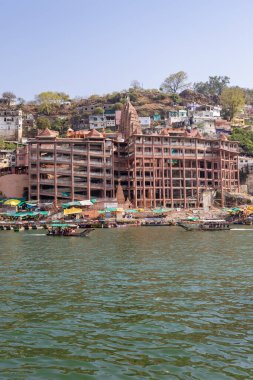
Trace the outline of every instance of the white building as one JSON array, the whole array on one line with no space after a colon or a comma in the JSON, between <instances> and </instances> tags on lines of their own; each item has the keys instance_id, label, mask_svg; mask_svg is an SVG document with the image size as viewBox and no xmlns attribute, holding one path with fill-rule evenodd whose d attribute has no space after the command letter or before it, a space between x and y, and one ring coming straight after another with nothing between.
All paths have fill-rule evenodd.
<instances>
[{"instance_id":1,"label":"white building","mask_svg":"<svg viewBox=\"0 0 253 380\"><path fill-rule=\"evenodd\" d=\"M215 118L213 119L220 118L221 108L220 106L201 106L192 112L193 119L195 118L210 119Z\"/></svg>"},{"instance_id":2,"label":"white building","mask_svg":"<svg viewBox=\"0 0 253 380\"><path fill-rule=\"evenodd\" d=\"M22 139L22 110L15 110L17 111L10 110L4 109L6 110L0 110L0 138L4 140L13 141L19 141L19 143Z\"/></svg>"},{"instance_id":3,"label":"white building","mask_svg":"<svg viewBox=\"0 0 253 380\"><path fill-rule=\"evenodd\" d=\"M210 119L204 118L206 119L200 118L196 118L194 119L195 121L194 126L198 128L198 129L202 134L215 135L216 133L215 121L214 119Z\"/></svg>"},{"instance_id":4,"label":"white building","mask_svg":"<svg viewBox=\"0 0 253 380\"><path fill-rule=\"evenodd\" d=\"M89 118L89 128L92 129L102 129L106 127L106 122L105 115L103 114L99 115L90 115Z\"/></svg>"},{"instance_id":5,"label":"white building","mask_svg":"<svg viewBox=\"0 0 253 380\"><path fill-rule=\"evenodd\" d=\"M248 169L251 171L252 171L253 165L253 159L252 157L240 156L239 157L239 162L238 160L239 165L238 163L239 170L243 169L245 172L247 168Z\"/></svg>"},{"instance_id":6,"label":"white building","mask_svg":"<svg viewBox=\"0 0 253 380\"><path fill-rule=\"evenodd\" d=\"M146 128L150 127L151 123L151 121L150 117L139 117L139 121L141 125L141 127Z\"/></svg>"},{"instance_id":7,"label":"white building","mask_svg":"<svg viewBox=\"0 0 253 380\"><path fill-rule=\"evenodd\" d=\"M93 103L95 104L86 104L78 107L79 112L86 112L91 113L89 112L94 112L96 108L101 108L105 110L109 110L113 109L114 104L106 104L100 105L102 104L97 104Z\"/></svg>"},{"instance_id":8,"label":"white building","mask_svg":"<svg viewBox=\"0 0 253 380\"><path fill-rule=\"evenodd\" d=\"M15 150L1 149L0 152L0 169L6 168L15 167L16 163L16 157Z\"/></svg>"},{"instance_id":9,"label":"white building","mask_svg":"<svg viewBox=\"0 0 253 380\"><path fill-rule=\"evenodd\" d=\"M188 114L187 110L183 109L178 109L180 110L172 110L168 111L167 116L166 125L169 126L173 126L174 124L183 123L187 122L188 118Z\"/></svg>"},{"instance_id":10,"label":"white building","mask_svg":"<svg viewBox=\"0 0 253 380\"><path fill-rule=\"evenodd\" d=\"M114 112L108 112L108 114L105 110L105 113L100 115L90 115L89 118L89 128L92 129L98 129L109 128L113 130L115 129L116 125L116 113Z\"/></svg>"}]
</instances>

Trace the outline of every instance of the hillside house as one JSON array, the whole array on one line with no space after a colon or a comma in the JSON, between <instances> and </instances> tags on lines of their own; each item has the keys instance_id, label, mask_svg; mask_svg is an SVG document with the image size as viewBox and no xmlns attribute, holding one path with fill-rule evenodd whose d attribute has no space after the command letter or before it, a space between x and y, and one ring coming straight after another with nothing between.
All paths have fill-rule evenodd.
<instances>
[{"instance_id":1,"label":"hillside house","mask_svg":"<svg viewBox=\"0 0 253 380\"><path fill-rule=\"evenodd\" d=\"M183 109L179 109L181 110L171 110L167 112L167 118L168 116L167 122L167 126L172 126L179 123L181 124L188 120L188 115L187 110Z\"/></svg>"},{"instance_id":2,"label":"hillside house","mask_svg":"<svg viewBox=\"0 0 253 380\"><path fill-rule=\"evenodd\" d=\"M90 115L89 118L89 129L102 129L106 127L106 118L104 114L100 115Z\"/></svg>"},{"instance_id":3,"label":"hillside house","mask_svg":"<svg viewBox=\"0 0 253 380\"><path fill-rule=\"evenodd\" d=\"M16 156L15 149L1 149L0 152L0 169L9 168L15 167L16 163Z\"/></svg>"},{"instance_id":4,"label":"hillside house","mask_svg":"<svg viewBox=\"0 0 253 380\"><path fill-rule=\"evenodd\" d=\"M139 117L139 121L141 125L142 128L149 128L151 124L151 118L149 117Z\"/></svg>"},{"instance_id":5,"label":"hillside house","mask_svg":"<svg viewBox=\"0 0 253 380\"><path fill-rule=\"evenodd\" d=\"M221 107L219 106L200 106L193 111L189 111L189 115L193 117L193 119L197 118L198 119L213 119L220 118Z\"/></svg>"},{"instance_id":6,"label":"hillside house","mask_svg":"<svg viewBox=\"0 0 253 380\"><path fill-rule=\"evenodd\" d=\"M6 109L4 110L0 110L0 138L9 141L19 141L19 143L22 139L22 110L12 110Z\"/></svg>"}]
</instances>

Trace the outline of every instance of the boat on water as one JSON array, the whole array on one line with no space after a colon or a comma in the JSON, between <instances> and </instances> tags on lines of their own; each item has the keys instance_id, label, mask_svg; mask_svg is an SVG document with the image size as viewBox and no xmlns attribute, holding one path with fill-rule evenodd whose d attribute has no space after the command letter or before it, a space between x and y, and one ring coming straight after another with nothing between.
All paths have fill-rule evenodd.
<instances>
[{"instance_id":1,"label":"boat on water","mask_svg":"<svg viewBox=\"0 0 253 380\"><path fill-rule=\"evenodd\" d=\"M141 226L146 227L151 227L168 226L172 226L173 224L173 223L168 221L164 218L146 218L141 222Z\"/></svg>"},{"instance_id":2,"label":"boat on water","mask_svg":"<svg viewBox=\"0 0 253 380\"><path fill-rule=\"evenodd\" d=\"M148 222L145 222L141 223L141 226L144 227L155 227L168 226L172 226L172 223L164 223Z\"/></svg>"},{"instance_id":3,"label":"boat on water","mask_svg":"<svg viewBox=\"0 0 253 380\"><path fill-rule=\"evenodd\" d=\"M89 235L94 229L92 228L87 228L81 229L77 227L79 226L72 224L58 223L56 224L52 224L52 225L48 227L48 231L47 236L51 236L72 237L85 237Z\"/></svg>"},{"instance_id":4,"label":"boat on water","mask_svg":"<svg viewBox=\"0 0 253 380\"><path fill-rule=\"evenodd\" d=\"M213 219L208 220L188 221L189 220L179 222L176 224L181 227L188 231L193 231L197 230L206 231L226 231L231 229L230 225L227 221L223 220Z\"/></svg>"}]
</instances>

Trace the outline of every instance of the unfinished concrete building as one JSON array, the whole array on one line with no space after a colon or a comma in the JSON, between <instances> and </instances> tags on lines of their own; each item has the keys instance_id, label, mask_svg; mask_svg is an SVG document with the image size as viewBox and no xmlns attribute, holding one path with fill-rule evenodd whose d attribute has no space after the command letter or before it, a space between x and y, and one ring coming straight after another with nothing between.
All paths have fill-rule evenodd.
<instances>
[{"instance_id":1,"label":"unfinished concrete building","mask_svg":"<svg viewBox=\"0 0 253 380\"><path fill-rule=\"evenodd\" d=\"M134 200L134 207L181 207L185 208L192 207L201 207L203 200L203 191L208 190L219 190L222 194L226 191L238 191L239 184L238 163L238 148L236 143L219 140L210 140L201 138L183 137L171 137L168 135L154 135L150 136L136 135L132 135L129 140L126 148L128 165L127 170L128 174L127 195L129 199Z\"/></svg>"},{"instance_id":2,"label":"unfinished concrete building","mask_svg":"<svg viewBox=\"0 0 253 380\"><path fill-rule=\"evenodd\" d=\"M52 131L46 130L36 138L29 141L29 198L44 202L51 201L58 203L62 203L68 201L90 199L94 198L100 200L112 199L114 195L113 160L113 142L95 130L90 132L83 138L59 138Z\"/></svg>"},{"instance_id":3,"label":"unfinished concrete building","mask_svg":"<svg viewBox=\"0 0 253 380\"><path fill-rule=\"evenodd\" d=\"M220 191L220 204L224 203L224 192L229 191L237 192L239 188L238 153L238 143L230 141L224 136L220 139L212 139L204 138L196 131L189 132L185 131L172 131L165 129L160 132L149 135L143 135L139 127L139 123L133 110L133 106L128 104L123 108L123 117L120 131L125 140L117 143L117 149L115 155L115 179L121 183L126 197L130 199L135 207L187 207L203 207L203 191L208 190Z\"/></svg>"}]
</instances>

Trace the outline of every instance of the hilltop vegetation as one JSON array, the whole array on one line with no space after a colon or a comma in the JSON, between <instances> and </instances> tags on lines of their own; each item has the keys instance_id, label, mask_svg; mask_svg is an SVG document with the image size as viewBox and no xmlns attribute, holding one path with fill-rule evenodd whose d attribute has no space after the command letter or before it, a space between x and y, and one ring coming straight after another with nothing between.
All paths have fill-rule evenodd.
<instances>
[{"instance_id":1,"label":"hilltop vegetation","mask_svg":"<svg viewBox=\"0 0 253 380\"><path fill-rule=\"evenodd\" d=\"M230 138L234 141L238 141L239 143L239 145L243 152L247 155L253 155L253 132L249 130L237 128L235 128L232 133Z\"/></svg>"},{"instance_id":2,"label":"hilltop vegetation","mask_svg":"<svg viewBox=\"0 0 253 380\"><path fill-rule=\"evenodd\" d=\"M229 87L230 78L226 76L210 76L206 82L200 82L192 83L188 82L188 75L183 71L171 74L162 81L159 89L144 89L138 80L133 80L129 88L124 90L101 95L94 94L85 99L79 98L70 99L69 95L63 92L51 91L43 92L35 96L35 101L25 103L23 98L17 98L16 95L9 91L4 92L2 96L6 100L6 104L9 108L12 101L16 99L17 103L17 107L22 109L25 115L32 114L35 120L35 128L26 133L28 137L36 134L36 128L42 129L49 128L57 131L63 136L69 128L80 128L88 123L89 114L102 114L104 111L104 106L108 104L112 110L121 110L128 97L137 111L139 116L152 116L158 113L163 117L167 111L180 108L185 107L190 103L196 103L202 105L213 105L222 104L223 108L223 117L229 120L235 116L238 111L245 104L253 104L253 90L249 89L241 89L238 87Z\"/></svg>"}]
</instances>

